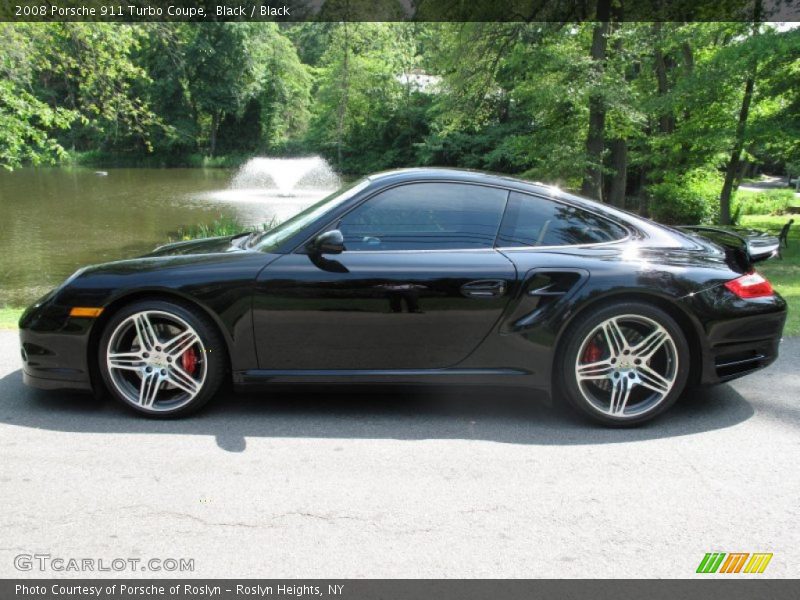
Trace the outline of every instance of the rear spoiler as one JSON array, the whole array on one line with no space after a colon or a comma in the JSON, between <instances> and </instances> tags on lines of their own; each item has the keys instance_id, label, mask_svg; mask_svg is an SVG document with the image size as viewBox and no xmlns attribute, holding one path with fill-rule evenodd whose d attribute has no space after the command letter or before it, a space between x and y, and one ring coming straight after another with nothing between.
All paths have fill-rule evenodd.
<instances>
[{"instance_id":1,"label":"rear spoiler","mask_svg":"<svg viewBox=\"0 0 800 600\"><path fill-rule=\"evenodd\" d=\"M691 235L699 235L723 247L742 269L749 270L753 263L763 261L778 255L780 244L778 237L758 231L742 232L711 226L680 226L679 229Z\"/></svg>"}]
</instances>

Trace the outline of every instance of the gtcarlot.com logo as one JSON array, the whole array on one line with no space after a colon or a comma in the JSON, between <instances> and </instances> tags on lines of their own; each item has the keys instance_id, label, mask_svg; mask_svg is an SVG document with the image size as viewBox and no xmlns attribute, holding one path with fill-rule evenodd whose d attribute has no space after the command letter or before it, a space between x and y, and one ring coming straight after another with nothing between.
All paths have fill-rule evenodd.
<instances>
[{"instance_id":1,"label":"gtcarlot.com logo","mask_svg":"<svg viewBox=\"0 0 800 600\"><path fill-rule=\"evenodd\" d=\"M717 552L715 553L706 553L696 570L697 573L710 574L718 573L721 574L736 574L740 573L753 574L762 574L773 557L773 553L731 553Z\"/></svg>"},{"instance_id":2,"label":"gtcarlot.com logo","mask_svg":"<svg viewBox=\"0 0 800 600\"><path fill-rule=\"evenodd\" d=\"M195 570L194 559L178 558L151 558L145 559L137 557L127 558L113 558L67 557L53 556L49 554L19 554L14 557L14 567L19 571L90 572L123 572L127 571L178 572L191 572Z\"/></svg>"}]
</instances>

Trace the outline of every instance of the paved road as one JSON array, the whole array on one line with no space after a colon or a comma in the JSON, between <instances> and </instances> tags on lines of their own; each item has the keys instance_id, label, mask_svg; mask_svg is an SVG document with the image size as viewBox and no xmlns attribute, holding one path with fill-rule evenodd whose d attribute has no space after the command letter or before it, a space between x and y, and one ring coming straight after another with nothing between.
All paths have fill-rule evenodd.
<instances>
[{"instance_id":1,"label":"paved road","mask_svg":"<svg viewBox=\"0 0 800 600\"><path fill-rule=\"evenodd\" d=\"M123 410L76 394L35 392L22 386L14 332L0 332L0 577L17 577L12 558L21 553L45 553L62 558L192 558L199 577L690 577L706 551L774 552L768 575L800 577L800 338L784 342L782 359L767 371L686 399L658 422L637 430L607 430L580 423L522 393L482 389L337 392L319 388L264 397L228 397L194 419L158 422L133 417Z\"/></svg>"},{"instance_id":2,"label":"paved road","mask_svg":"<svg viewBox=\"0 0 800 600\"><path fill-rule=\"evenodd\" d=\"M747 182L740 184L739 189L749 191L759 192L777 189L791 189L787 182L786 178L781 176L774 176L766 175L762 180ZM800 193L795 192L796 197L800 196ZM795 186L793 182L791 186Z\"/></svg>"}]
</instances>

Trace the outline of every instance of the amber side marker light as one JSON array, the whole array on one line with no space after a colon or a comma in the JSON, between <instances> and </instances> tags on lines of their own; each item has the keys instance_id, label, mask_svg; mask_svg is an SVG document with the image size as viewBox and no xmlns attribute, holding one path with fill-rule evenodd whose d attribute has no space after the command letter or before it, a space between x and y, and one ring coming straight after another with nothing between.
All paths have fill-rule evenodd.
<instances>
[{"instance_id":1,"label":"amber side marker light","mask_svg":"<svg viewBox=\"0 0 800 600\"><path fill-rule=\"evenodd\" d=\"M75 317L96 318L105 310L101 307L73 307L70 311L70 316Z\"/></svg>"},{"instance_id":2,"label":"amber side marker light","mask_svg":"<svg viewBox=\"0 0 800 600\"><path fill-rule=\"evenodd\" d=\"M729 281L724 284L726 288L742 299L746 299L766 297L770 297L774 295L774 291L772 286L769 281L757 272L753 271L736 279Z\"/></svg>"}]
</instances>

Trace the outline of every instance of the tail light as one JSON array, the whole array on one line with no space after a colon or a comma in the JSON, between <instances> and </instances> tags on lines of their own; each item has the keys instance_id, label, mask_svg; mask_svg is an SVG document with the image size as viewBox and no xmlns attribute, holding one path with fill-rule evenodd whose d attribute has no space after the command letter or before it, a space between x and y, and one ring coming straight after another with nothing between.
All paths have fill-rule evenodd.
<instances>
[{"instance_id":1,"label":"tail light","mask_svg":"<svg viewBox=\"0 0 800 600\"><path fill-rule=\"evenodd\" d=\"M757 272L753 271L736 279L729 281L724 284L726 288L740 298L745 299L768 297L774 296L774 291L772 286L769 281Z\"/></svg>"}]
</instances>

